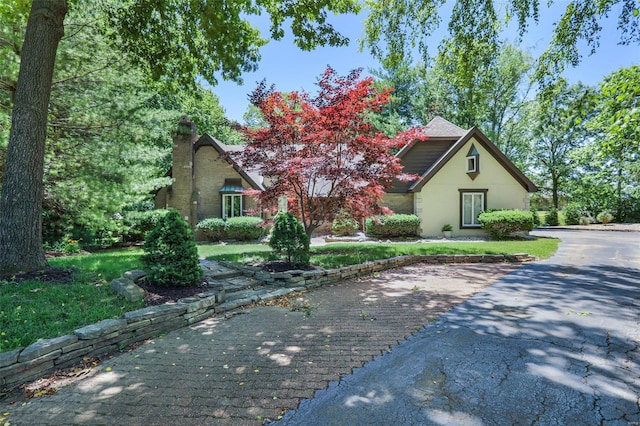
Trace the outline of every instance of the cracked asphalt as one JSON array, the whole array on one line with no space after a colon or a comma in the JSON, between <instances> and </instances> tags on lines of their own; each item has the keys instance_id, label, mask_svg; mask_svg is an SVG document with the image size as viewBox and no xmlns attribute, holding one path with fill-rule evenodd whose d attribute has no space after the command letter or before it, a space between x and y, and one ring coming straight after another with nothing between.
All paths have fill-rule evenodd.
<instances>
[{"instance_id":1,"label":"cracked asphalt","mask_svg":"<svg viewBox=\"0 0 640 426\"><path fill-rule=\"evenodd\" d=\"M543 230L537 235L561 237L563 241L557 254L546 261L524 265L445 314L437 321L410 337L389 353L384 354L300 403L297 409L289 412L276 424L289 425L574 425L640 425L640 233Z\"/></svg>"}]
</instances>

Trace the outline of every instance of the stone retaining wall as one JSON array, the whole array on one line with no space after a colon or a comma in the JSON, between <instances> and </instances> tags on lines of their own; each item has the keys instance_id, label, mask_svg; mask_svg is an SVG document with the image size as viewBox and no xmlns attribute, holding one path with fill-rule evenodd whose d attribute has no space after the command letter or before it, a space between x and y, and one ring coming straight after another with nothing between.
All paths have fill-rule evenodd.
<instances>
[{"instance_id":1,"label":"stone retaining wall","mask_svg":"<svg viewBox=\"0 0 640 426\"><path fill-rule=\"evenodd\" d=\"M38 341L29 346L0 354L0 386L4 387L29 381L54 371L80 363L84 357L94 357L106 354L135 343L205 319L216 313L220 313L258 301L276 298L294 291L314 288L352 278L416 263L477 263L520 262L534 259L526 254L512 255L408 255L330 270L317 270L307 271L297 270L280 273L269 273L253 267L224 262L219 262L228 267L239 269L246 275L260 281L274 291L256 293L244 298L226 302L224 289L216 289L182 300L177 303L148 307L125 313L121 319L109 319L75 330L73 334Z\"/></svg>"},{"instance_id":2,"label":"stone retaining wall","mask_svg":"<svg viewBox=\"0 0 640 426\"><path fill-rule=\"evenodd\" d=\"M260 281L265 285L270 285L282 287L290 287L313 288L323 285L329 284L356 277L369 275L383 270L396 268L417 263L440 264L465 263L488 263L521 262L535 260L527 254L516 254L512 255L409 255L380 260L329 270L322 269L309 271L293 270L277 273L264 272L260 267L241 265L223 261L218 262L223 266L240 270L246 276Z\"/></svg>"}]
</instances>

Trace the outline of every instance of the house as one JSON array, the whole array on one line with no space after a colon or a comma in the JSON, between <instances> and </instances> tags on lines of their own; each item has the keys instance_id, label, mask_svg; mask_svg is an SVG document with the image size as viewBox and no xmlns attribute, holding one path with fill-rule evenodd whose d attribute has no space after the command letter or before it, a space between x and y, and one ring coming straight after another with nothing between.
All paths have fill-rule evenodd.
<instances>
[{"instance_id":1,"label":"house","mask_svg":"<svg viewBox=\"0 0 640 426\"><path fill-rule=\"evenodd\" d=\"M487 209L512 209L529 210L529 194L537 191L537 187L476 127L465 130L440 117L436 117L424 127L428 139L411 143L402 148L398 153L405 172L420 176L416 180L404 183L397 181L384 197L384 204L397 213L415 214L421 218L421 236L439 235L444 224L451 224L454 235L479 235L484 234L477 220L479 213Z\"/></svg>"},{"instance_id":2,"label":"house","mask_svg":"<svg viewBox=\"0 0 640 426\"><path fill-rule=\"evenodd\" d=\"M253 198L242 193L247 189L264 190L262 177L257 173L243 170L238 164L225 155L229 152L243 150L242 146L226 145L207 134L198 138L196 127L187 116L183 115L173 136L173 161L169 175L173 180L172 185L160 189L155 195L155 208L176 208L184 219L193 227L201 220L210 217L220 217L225 218L242 216L256 209L256 204Z\"/></svg>"},{"instance_id":3,"label":"house","mask_svg":"<svg viewBox=\"0 0 640 426\"><path fill-rule=\"evenodd\" d=\"M421 236L439 236L443 225L451 224L455 235L478 235L483 233L477 219L478 214L487 209L529 209L529 195L538 189L477 127L465 130L437 116L423 128L428 140L411 142L397 153L406 173L417 175L417 179L411 182L396 182L383 198L384 204L396 213L415 214L421 218ZM255 200L242 192L247 189L264 190L264 178L257 173L245 170L226 153L242 150L241 146L226 145L206 134L198 138L194 124L185 116L181 120L173 138L173 164L170 174L174 184L158 191L155 198L156 208L176 208L192 227L200 220L210 217L231 217L244 215L256 210Z\"/></svg>"}]
</instances>

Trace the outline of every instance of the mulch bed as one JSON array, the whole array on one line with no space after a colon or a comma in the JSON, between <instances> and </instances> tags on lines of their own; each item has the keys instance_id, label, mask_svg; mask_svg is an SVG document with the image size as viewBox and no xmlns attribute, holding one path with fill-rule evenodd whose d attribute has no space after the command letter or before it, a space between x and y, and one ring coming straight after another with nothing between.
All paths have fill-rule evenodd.
<instances>
[{"instance_id":1,"label":"mulch bed","mask_svg":"<svg viewBox=\"0 0 640 426\"><path fill-rule=\"evenodd\" d=\"M46 283L59 283L63 284L71 281L74 273L78 270L74 268L48 268L43 270L31 271L22 273L8 274L4 274L0 275L0 281L5 281L17 283L29 280L34 280Z\"/></svg>"},{"instance_id":2,"label":"mulch bed","mask_svg":"<svg viewBox=\"0 0 640 426\"><path fill-rule=\"evenodd\" d=\"M197 294L205 292L209 289L204 281L199 286L189 287L171 287L159 285L145 280L143 280L137 283L138 286L145 290L145 295L144 299L147 305L159 305L171 302L176 302L181 299L194 296Z\"/></svg>"}]
</instances>

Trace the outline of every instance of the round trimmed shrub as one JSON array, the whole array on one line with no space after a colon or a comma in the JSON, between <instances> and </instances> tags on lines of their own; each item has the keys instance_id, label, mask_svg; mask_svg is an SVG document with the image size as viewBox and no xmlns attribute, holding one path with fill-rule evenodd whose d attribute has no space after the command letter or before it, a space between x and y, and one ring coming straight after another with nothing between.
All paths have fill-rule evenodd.
<instances>
[{"instance_id":1,"label":"round trimmed shrub","mask_svg":"<svg viewBox=\"0 0 640 426\"><path fill-rule=\"evenodd\" d=\"M531 212L520 210L498 210L496 211L487 211L482 213L478 216L478 220L482 225L483 229L487 231L492 238L499 240L504 239L518 232L528 232L533 230L534 222Z\"/></svg>"},{"instance_id":2,"label":"round trimmed shrub","mask_svg":"<svg viewBox=\"0 0 640 426\"><path fill-rule=\"evenodd\" d=\"M149 280L159 285L168 286L198 286L203 274L200 264L196 245L192 231L186 222L182 219L177 211L169 211L164 217L160 218L157 224L147 235L143 248L144 254L141 259Z\"/></svg>"},{"instance_id":3,"label":"round trimmed shrub","mask_svg":"<svg viewBox=\"0 0 640 426\"><path fill-rule=\"evenodd\" d=\"M592 224L594 221L592 217L590 216L581 216L579 223L581 225L587 226L588 225Z\"/></svg>"},{"instance_id":4,"label":"round trimmed shrub","mask_svg":"<svg viewBox=\"0 0 640 426\"><path fill-rule=\"evenodd\" d=\"M607 211L602 211L604 212L600 212L596 217L596 220L601 223L605 225L609 223L613 220L613 216L611 212Z\"/></svg>"},{"instance_id":5,"label":"round trimmed shrub","mask_svg":"<svg viewBox=\"0 0 640 426\"><path fill-rule=\"evenodd\" d=\"M208 218L201 221L196 225L196 229L201 230L208 239L212 241L218 241L222 239L225 235L225 221L220 218Z\"/></svg>"},{"instance_id":6,"label":"round trimmed shrub","mask_svg":"<svg viewBox=\"0 0 640 426\"><path fill-rule=\"evenodd\" d=\"M367 218L365 223L366 229L366 233L378 237L410 237L417 236L420 223L420 219L417 215L403 214L391 214L393 215L376 216Z\"/></svg>"},{"instance_id":7,"label":"round trimmed shrub","mask_svg":"<svg viewBox=\"0 0 640 426\"><path fill-rule=\"evenodd\" d=\"M309 236L306 234L302 225L295 216L290 213L279 213L275 218L269 245L273 250L276 255L286 257L287 262L300 267L307 267L310 262L310 256L309 252L310 240Z\"/></svg>"},{"instance_id":8,"label":"round trimmed shrub","mask_svg":"<svg viewBox=\"0 0 640 426\"><path fill-rule=\"evenodd\" d=\"M264 222L260 217L242 216L241 217L227 218L225 228L225 233L228 238L234 239L240 241L256 240L265 235L265 229Z\"/></svg>"},{"instance_id":9,"label":"round trimmed shrub","mask_svg":"<svg viewBox=\"0 0 640 426\"><path fill-rule=\"evenodd\" d=\"M353 235L359 227L358 223L349 213L345 212L340 212L336 217L332 223L332 231L333 235L344 236Z\"/></svg>"}]
</instances>

